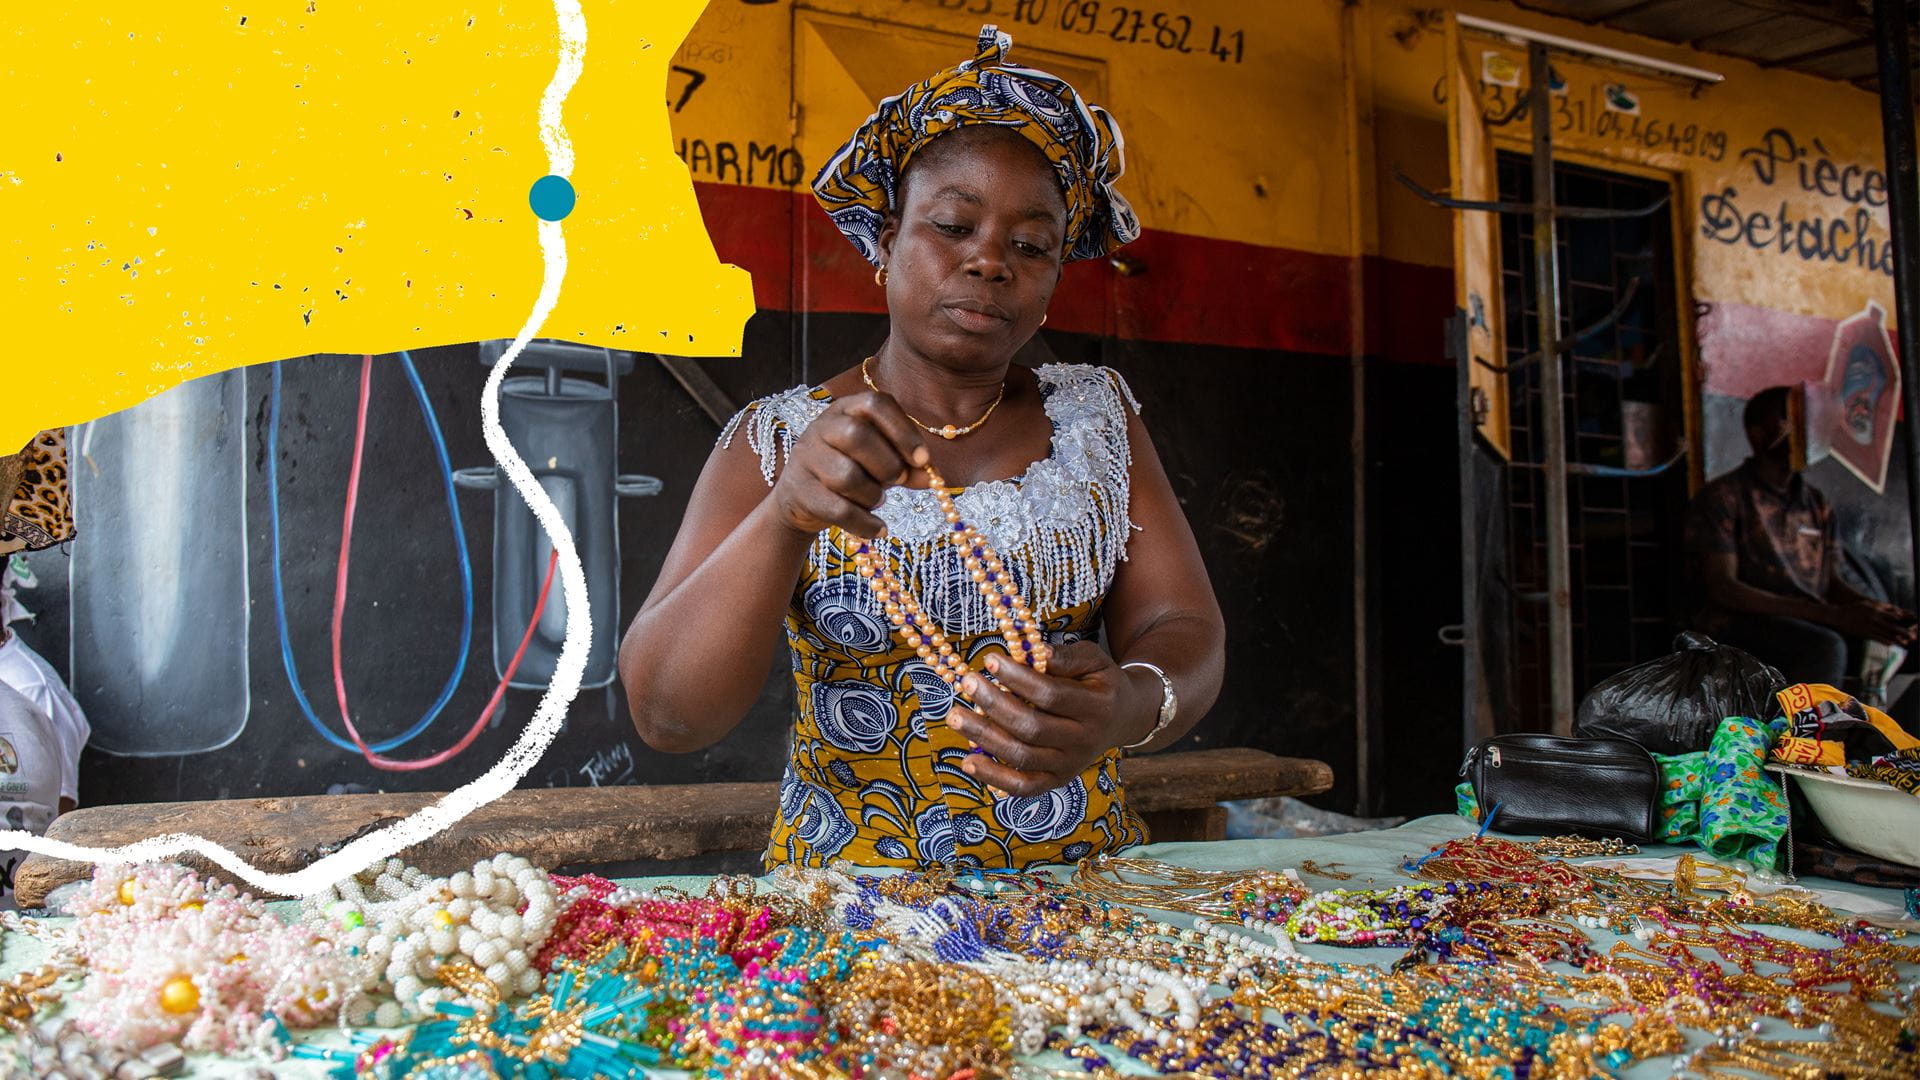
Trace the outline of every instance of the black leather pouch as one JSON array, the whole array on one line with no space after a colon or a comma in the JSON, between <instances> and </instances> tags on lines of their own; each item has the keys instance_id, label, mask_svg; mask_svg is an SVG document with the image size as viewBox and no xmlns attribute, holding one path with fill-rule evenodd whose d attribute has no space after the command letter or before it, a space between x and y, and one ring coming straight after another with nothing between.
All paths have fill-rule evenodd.
<instances>
[{"instance_id":1,"label":"black leather pouch","mask_svg":"<svg viewBox=\"0 0 1920 1080\"><path fill-rule=\"evenodd\" d=\"M1653 842L1658 834L1661 773L1651 754L1638 744L1618 738L1567 738L1538 734L1509 734L1487 739L1470 750L1461 771L1471 782L1483 820L1498 807L1490 828L1496 831L1521 835L1574 834L1596 838L1616 837L1639 843Z\"/></svg>"}]
</instances>

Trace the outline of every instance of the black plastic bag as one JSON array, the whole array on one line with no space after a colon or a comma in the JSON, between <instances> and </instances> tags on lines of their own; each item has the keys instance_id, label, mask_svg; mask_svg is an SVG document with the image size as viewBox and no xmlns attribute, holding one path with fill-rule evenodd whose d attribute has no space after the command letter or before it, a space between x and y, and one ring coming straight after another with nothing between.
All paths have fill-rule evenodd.
<instances>
[{"instance_id":1,"label":"black plastic bag","mask_svg":"<svg viewBox=\"0 0 1920 1080\"><path fill-rule=\"evenodd\" d=\"M1779 671L1747 653L1690 631L1676 638L1674 653L1615 675L1597 685L1579 706L1575 732L1585 738L1614 737L1629 739L1654 753L1671 755L1706 750L1721 721L1730 717L1764 718L1773 710L1773 695L1788 684Z\"/></svg>"}]
</instances>

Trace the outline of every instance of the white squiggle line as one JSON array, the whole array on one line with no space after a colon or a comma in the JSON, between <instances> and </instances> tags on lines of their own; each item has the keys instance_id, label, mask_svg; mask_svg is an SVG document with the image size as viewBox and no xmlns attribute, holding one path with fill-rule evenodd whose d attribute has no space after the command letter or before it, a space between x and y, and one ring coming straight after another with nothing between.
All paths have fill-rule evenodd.
<instances>
[{"instance_id":1,"label":"white squiggle line","mask_svg":"<svg viewBox=\"0 0 1920 1080\"><path fill-rule=\"evenodd\" d=\"M551 174L570 178L574 165L573 147L563 124L562 105L583 71L586 40L585 20L578 0L555 0L556 13L560 26L560 42L555 75L543 94L540 113L540 135L549 159Z\"/></svg>"},{"instance_id":2,"label":"white squiggle line","mask_svg":"<svg viewBox=\"0 0 1920 1080\"><path fill-rule=\"evenodd\" d=\"M0 831L0 849L24 850L64 860L99 863L146 862L196 853L262 892L296 897L316 893L442 831L508 791L529 772L559 732L568 706L580 689L592 632L584 571L575 543L559 512L513 448L499 421L499 390L507 372L556 306L568 263L561 223L541 220L537 223L544 270L541 290L522 330L490 372L481 400L484 439L500 467L534 513L559 556L558 570L568 611L565 635L552 680L530 723L504 757L482 775L398 823L352 841L338 851L292 873L260 871L232 850L193 834L168 834L113 848L92 848L18 831ZM561 120L564 102L583 70L587 31L579 0L554 0L559 27L559 51L555 74L543 94L538 125L552 174L568 177L574 165L573 151Z\"/></svg>"}]
</instances>

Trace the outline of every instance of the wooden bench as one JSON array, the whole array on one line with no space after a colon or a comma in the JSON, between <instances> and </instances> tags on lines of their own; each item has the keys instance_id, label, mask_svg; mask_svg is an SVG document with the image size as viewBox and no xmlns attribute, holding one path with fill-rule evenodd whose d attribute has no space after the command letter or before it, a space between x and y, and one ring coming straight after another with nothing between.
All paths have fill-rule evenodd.
<instances>
[{"instance_id":1,"label":"wooden bench","mask_svg":"<svg viewBox=\"0 0 1920 1080\"><path fill-rule=\"evenodd\" d=\"M448 874L501 851L519 854L546 868L685 859L707 853L757 851L765 845L778 795L777 782L514 790L430 840L400 854L431 874ZM93 847L118 846L161 834L191 833L219 843L268 871L298 870L366 831L397 821L440 798L440 793L394 793L120 805L83 808L57 818L47 836ZM1214 749L1132 758L1122 768L1130 800L1157 840L1213 840L1225 838L1225 813L1220 801L1326 792L1332 785L1332 770L1321 761L1281 757L1253 749ZM16 897L22 907L39 907L52 889L92 873L90 865L34 855L15 872ZM189 859L201 871L228 877L212 865Z\"/></svg>"}]
</instances>

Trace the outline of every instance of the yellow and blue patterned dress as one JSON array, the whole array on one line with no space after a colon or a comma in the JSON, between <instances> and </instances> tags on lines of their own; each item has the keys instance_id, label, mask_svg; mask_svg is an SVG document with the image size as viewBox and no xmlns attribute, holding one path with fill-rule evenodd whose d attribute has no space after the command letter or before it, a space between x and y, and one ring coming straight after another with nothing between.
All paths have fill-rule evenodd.
<instances>
[{"instance_id":1,"label":"yellow and blue patterned dress","mask_svg":"<svg viewBox=\"0 0 1920 1080\"><path fill-rule=\"evenodd\" d=\"M794 726L766 863L820 865L841 858L863 865L1021 867L1048 862L1068 862L1147 841L1141 820L1127 805L1116 749L1066 785L1038 796L998 798L960 769L968 742L944 723L955 693L898 636L854 567L846 534L831 528L818 535L792 599L786 624L795 685ZM1129 532L1127 408L1139 408L1118 373L1090 366L1054 364L1036 370L1053 433L1051 453L1017 478L974 485L953 495L960 512L991 539L1056 646L1096 635L1102 602L1124 553ZM958 650L978 668L987 655L1006 651L995 620L943 534L947 526L933 492L895 487L877 513L887 525L892 565ZM783 455L832 401L824 389L801 387L754 402L722 433L722 446L744 429L770 484Z\"/></svg>"}]
</instances>

